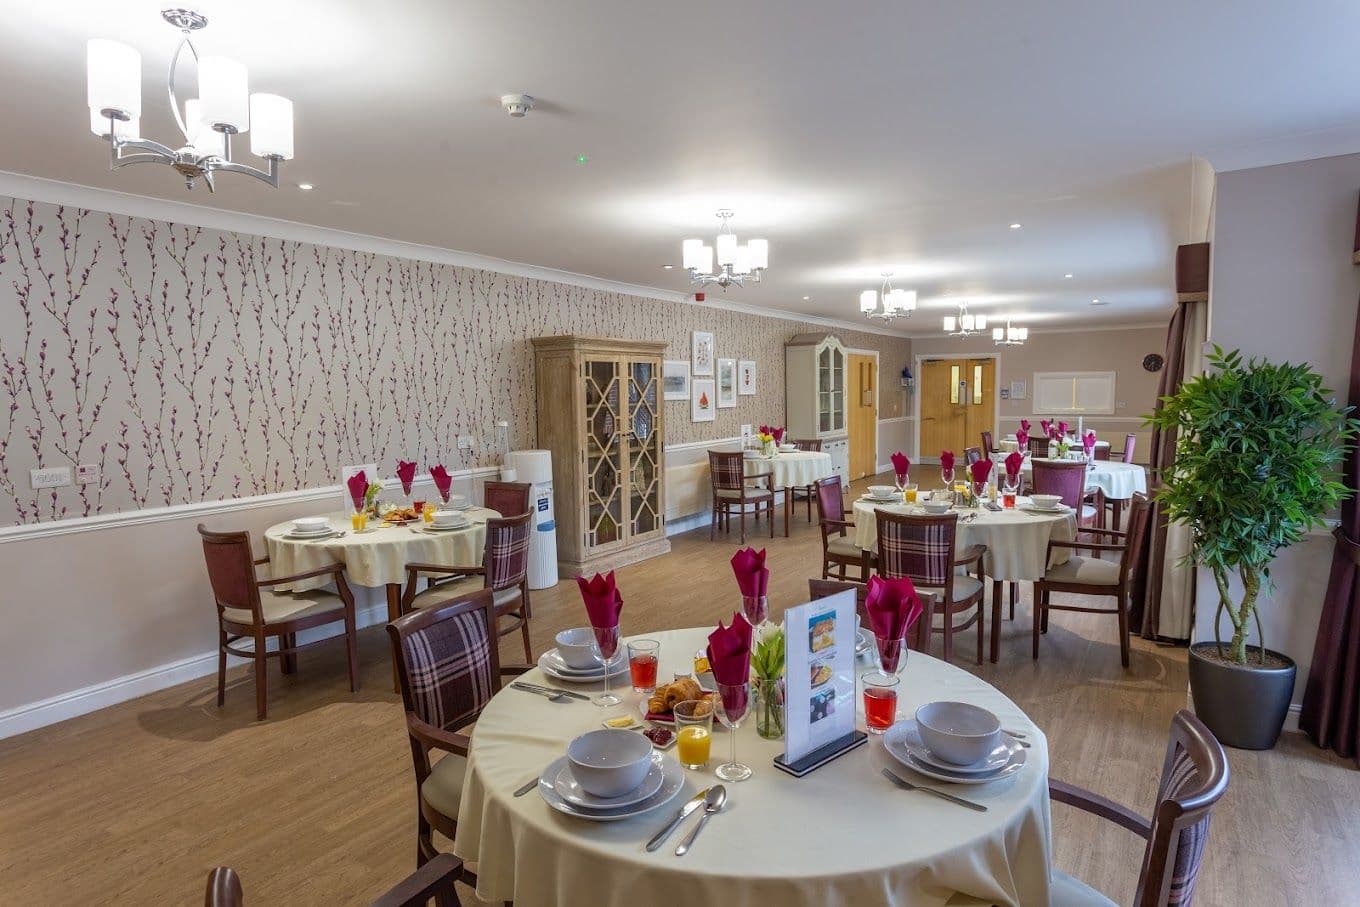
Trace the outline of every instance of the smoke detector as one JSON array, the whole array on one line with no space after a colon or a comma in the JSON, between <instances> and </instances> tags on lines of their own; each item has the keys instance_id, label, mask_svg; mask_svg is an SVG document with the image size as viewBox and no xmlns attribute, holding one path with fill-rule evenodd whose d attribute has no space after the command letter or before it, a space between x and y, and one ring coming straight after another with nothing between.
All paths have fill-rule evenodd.
<instances>
[{"instance_id":1,"label":"smoke detector","mask_svg":"<svg viewBox=\"0 0 1360 907\"><path fill-rule=\"evenodd\" d=\"M501 102L508 115L514 118L523 118L534 105L534 98L526 93L505 94L501 98Z\"/></svg>"}]
</instances>

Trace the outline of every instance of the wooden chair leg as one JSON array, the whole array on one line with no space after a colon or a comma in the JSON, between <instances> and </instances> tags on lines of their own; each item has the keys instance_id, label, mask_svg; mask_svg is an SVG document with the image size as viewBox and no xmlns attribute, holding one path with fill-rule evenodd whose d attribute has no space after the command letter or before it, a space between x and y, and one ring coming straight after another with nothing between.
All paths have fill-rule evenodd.
<instances>
[{"instance_id":1,"label":"wooden chair leg","mask_svg":"<svg viewBox=\"0 0 1360 907\"><path fill-rule=\"evenodd\" d=\"M977 604L976 662L978 666L982 666L984 662L985 611L986 606L985 593L979 597Z\"/></svg>"},{"instance_id":2,"label":"wooden chair leg","mask_svg":"<svg viewBox=\"0 0 1360 907\"><path fill-rule=\"evenodd\" d=\"M1041 622L1041 632L1048 633L1049 615L1050 593L1046 588L1043 595Z\"/></svg>"},{"instance_id":3,"label":"wooden chair leg","mask_svg":"<svg viewBox=\"0 0 1360 907\"><path fill-rule=\"evenodd\" d=\"M286 675L290 675L296 673L297 668L296 657L296 653L286 653L279 656L280 660L281 672ZM296 644L296 635L291 633L280 636L280 645L285 648L293 648Z\"/></svg>"},{"instance_id":4,"label":"wooden chair leg","mask_svg":"<svg viewBox=\"0 0 1360 907\"><path fill-rule=\"evenodd\" d=\"M1040 626L1042 607L1042 597L1045 593L1036 588L1033 602L1032 625L1032 659L1037 660L1039 656L1040 632Z\"/></svg>"},{"instance_id":5,"label":"wooden chair leg","mask_svg":"<svg viewBox=\"0 0 1360 907\"><path fill-rule=\"evenodd\" d=\"M769 525L769 536L772 540L775 536L775 521L774 500L772 495L767 505L767 513ZM786 535L788 530L788 519L791 514L791 509L786 507Z\"/></svg>"},{"instance_id":6,"label":"wooden chair leg","mask_svg":"<svg viewBox=\"0 0 1360 907\"><path fill-rule=\"evenodd\" d=\"M1013 621L1015 618L1015 611L1018 595L1018 582L1011 582L1009 585L1009 619Z\"/></svg>"},{"instance_id":7,"label":"wooden chair leg","mask_svg":"<svg viewBox=\"0 0 1360 907\"><path fill-rule=\"evenodd\" d=\"M746 513L747 513L744 502L740 509L739 519L740 525L740 544L745 545L746 539Z\"/></svg>"},{"instance_id":8,"label":"wooden chair leg","mask_svg":"<svg viewBox=\"0 0 1360 907\"><path fill-rule=\"evenodd\" d=\"M267 716L267 659L266 644L263 635L256 635L255 642L254 662L257 705L257 720L265 720Z\"/></svg>"},{"instance_id":9,"label":"wooden chair leg","mask_svg":"<svg viewBox=\"0 0 1360 907\"><path fill-rule=\"evenodd\" d=\"M531 665L535 663L532 656L530 641L529 624L529 618L526 610L522 615L521 629L522 640L525 656L525 664Z\"/></svg>"},{"instance_id":10,"label":"wooden chair leg","mask_svg":"<svg viewBox=\"0 0 1360 907\"><path fill-rule=\"evenodd\" d=\"M953 612L947 602L944 607L945 622L944 625L944 636L943 651L944 661L948 662L952 662L953 647Z\"/></svg>"},{"instance_id":11,"label":"wooden chair leg","mask_svg":"<svg viewBox=\"0 0 1360 907\"><path fill-rule=\"evenodd\" d=\"M994 663L998 662L1001 613L1001 582L994 579L992 594L992 608L991 621L992 619L990 646L990 661Z\"/></svg>"},{"instance_id":12,"label":"wooden chair leg","mask_svg":"<svg viewBox=\"0 0 1360 907\"><path fill-rule=\"evenodd\" d=\"M1118 627L1120 639L1121 664L1123 668L1128 669L1130 665L1130 648L1127 595L1122 594L1117 597Z\"/></svg>"},{"instance_id":13,"label":"wooden chair leg","mask_svg":"<svg viewBox=\"0 0 1360 907\"><path fill-rule=\"evenodd\" d=\"M347 656L351 693L357 693L359 688L357 644L357 621L353 606L351 605L346 609L345 626Z\"/></svg>"},{"instance_id":14,"label":"wooden chair leg","mask_svg":"<svg viewBox=\"0 0 1360 907\"><path fill-rule=\"evenodd\" d=\"M218 707L223 707L225 699L225 680L227 656L226 646L227 644L227 636L224 630L219 629L219 654L217 700Z\"/></svg>"}]
</instances>

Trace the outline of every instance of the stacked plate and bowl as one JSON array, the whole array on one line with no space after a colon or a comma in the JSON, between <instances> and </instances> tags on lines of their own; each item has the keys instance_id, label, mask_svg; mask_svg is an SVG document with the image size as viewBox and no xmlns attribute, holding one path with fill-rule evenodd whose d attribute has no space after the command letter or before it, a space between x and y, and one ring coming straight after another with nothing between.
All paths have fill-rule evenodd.
<instances>
[{"instance_id":1,"label":"stacked plate and bowl","mask_svg":"<svg viewBox=\"0 0 1360 907\"><path fill-rule=\"evenodd\" d=\"M983 784L1013 775L1022 769L1026 761L1026 750L1019 740L1003 730L999 718L986 709L963 702L940 701L926 704L917 710L915 718L897 722L883 734L884 750L895 760L914 771L931 778L956 784Z\"/></svg>"},{"instance_id":2,"label":"stacked plate and bowl","mask_svg":"<svg viewBox=\"0 0 1360 907\"><path fill-rule=\"evenodd\" d=\"M893 485L870 485L864 499L871 502L882 503L901 502L901 494Z\"/></svg>"},{"instance_id":3,"label":"stacked plate and bowl","mask_svg":"<svg viewBox=\"0 0 1360 907\"><path fill-rule=\"evenodd\" d=\"M579 627L561 631L556 637L557 646L544 652L538 659L538 666L547 675L563 682L592 683L603 681L607 673L595 642L594 631L589 627ZM620 646L608 667L608 675L612 677L628 671L627 655L624 647Z\"/></svg>"},{"instance_id":4,"label":"stacked plate and bowl","mask_svg":"<svg viewBox=\"0 0 1360 907\"><path fill-rule=\"evenodd\" d=\"M600 822L616 821L645 813L669 802L684 788L684 770L678 761L665 758L643 734L628 730L604 729L582 734L569 742L565 754L552 762L539 777L538 791L550 807L569 815Z\"/></svg>"},{"instance_id":5,"label":"stacked plate and bowl","mask_svg":"<svg viewBox=\"0 0 1360 907\"><path fill-rule=\"evenodd\" d=\"M291 529L287 535L288 538L297 539L317 539L327 537L334 533L328 518L324 517L306 517L293 520Z\"/></svg>"},{"instance_id":6,"label":"stacked plate and bowl","mask_svg":"<svg viewBox=\"0 0 1360 907\"><path fill-rule=\"evenodd\" d=\"M464 529L471 525L470 521L464 512L459 509L441 509L434 513L431 521L426 527L429 531L438 532L444 532Z\"/></svg>"}]
</instances>

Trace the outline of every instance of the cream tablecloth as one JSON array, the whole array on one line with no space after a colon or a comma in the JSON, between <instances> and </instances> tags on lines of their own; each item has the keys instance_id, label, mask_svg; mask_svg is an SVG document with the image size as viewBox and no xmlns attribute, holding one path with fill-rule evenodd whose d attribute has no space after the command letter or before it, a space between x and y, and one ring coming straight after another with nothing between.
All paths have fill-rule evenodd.
<instances>
[{"instance_id":1,"label":"cream tablecloth","mask_svg":"<svg viewBox=\"0 0 1360 907\"><path fill-rule=\"evenodd\" d=\"M1017 443L1014 433L999 440L997 445L1002 452L1011 452L1017 449ZM1109 441L1097 440L1095 444L1096 448L1110 449L1111 445Z\"/></svg>"},{"instance_id":2,"label":"cream tablecloth","mask_svg":"<svg viewBox=\"0 0 1360 907\"><path fill-rule=\"evenodd\" d=\"M472 524L468 529L440 533L412 532L408 525L391 526L370 520L368 532L356 533L351 530L349 516L345 514L327 514L332 526L345 536L324 541L295 540L284 538L292 529L291 520L266 529L265 539L271 562L270 571L272 575L287 575L309 571L338 561L345 565L346 577L351 584L372 587L405 583L405 564L419 562L449 565L481 565L485 541L485 521L501 515L486 508L472 508L466 512ZM285 591L303 591L323 587L329 580L323 577L279 588Z\"/></svg>"},{"instance_id":3,"label":"cream tablecloth","mask_svg":"<svg viewBox=\"0 0 1360 907\"><path fill-rule=\"evenodd\" d=\"M728 806L710 821L688 856L676 858L673 848L697 819L691 816L658 852L646 853L644 844L688 797L715 782L716 757L705 770L690 772L684 790L661 811L615 823L592 823L558 814L535 792L517 799L511 793L562 753L571 737L598 728L603 717L636 707L637 696L627 690L622 707L604 710L583 702L562 705L507 688L494 698L476 723L453 852L476 865L479 898L491 901L514 900L516 907L692 907L711 903L731 907L793 907L972 904L1047 905L1050 855L1046 740L1018 707L990 685L951 665L912 651L902 673L898 714L908 716L927 701L945 698L977 703L999 714L1004 726L1024 729L1033 742L1025 769L1009 780L954 790L989 806L981 814L927 795L898 790L878 773L889 761L877 739L800 779L783 774L771 765L783 743L760 740L750 719L738 732L738 758L755 769L751 780L728 785ZM662 677L687 667L709 630L690 629L646 634L661 642ZM714 735L714 757L728 753L727 731ZM544 682L537 669L527 679Z\"/></svg>"},{"instance_id":4,"label":"cream tablecloth","mask_svg":"<svg viewBox=\"0 0 1360 907\"><path fill-rule=\"evenodd\" d=\"M1099 488L1107 499L1124 501L1132 498L1134 493L1147 493L1146 469L1141 465L1125 463L1121 461L1093 460L1087 464L1087 488ZM1021 471L1028 475L1032 472L1031 462L1028 457ZM1005 454L993 454L992 458L994 462L1000 463L1004 461Z\"/></svg>"},{"instance_id":5,"label":"cream tablecloth","mask_svg":"<svg viewBox=\"0 0 1360 907\"><path fill-rule=\"evenodd\" d=\"M784 488L805 487L833 473L830 453L811 451L796 451L778 454L772 458L757 457L745 460L745 473L749 474L763 472L772 474L772 488Z\"/></svg>"},{"instance_id":6,"label":"cream tablecloth","mask_svg":"<svg viewBox=\"0 0 1360 907\"><path fill-rule=\"evenodd\" d=\"M1071 541L1076 537L1077 520L1075 512L1049 514L1019 509L992 511L978 509L961 511L956 544L959 552L974 544L983 544L988 548L983 562L984 573L995 581L1033 581L1043 577L1049 540ZM893 512L907 512L907 505L876 505L859 498L853 505L855 517L855 543L862 549L870 549L878 542L874 508L881 507ZM1068 551L1060 549L1053 554L1052 566L1068 561ZM1019 504L1028 505L1028 498L1021 497ZM964 517L977 515L965 523Z\"/></svg>"}]
</instances>

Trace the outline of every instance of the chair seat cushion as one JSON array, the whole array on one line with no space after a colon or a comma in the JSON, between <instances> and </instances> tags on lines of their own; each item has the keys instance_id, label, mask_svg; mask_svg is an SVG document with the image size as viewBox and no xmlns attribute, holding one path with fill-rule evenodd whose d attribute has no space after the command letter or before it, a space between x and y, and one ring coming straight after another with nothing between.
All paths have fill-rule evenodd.
<instances>
[{"instance_id":1,"label":"chair seat cushion","mask_svg":"<svg viewBox=\"0 0 1360 907\"><path fill-rule=\"evenodd\" d=\"M768 499L772 496L772 492L767 489L755 488L749 488L745 490L745 498L748 502L755 501L763 501ZM738 500L742 497L742 492L736 489L719 489L714 492L720 500Z\"/></svg>"},{"instance_id":2,"label":"chair seat cushion","mask_svg":"<svg viewBox=\"0 0 1360 907\"><path fill-rule=\"evenodd\" d=\"M848 536L830 536L827 543L827 553L838 556L859 559L864 556L863 550L856 545L853 539Z\"/></svg>"},{"instance_id":3,"label":"chair seat cushion","mask_svg":"<svg viewBox=\"0 0 1360 907\"><path fill-rule=\"evenodd\" d=\"M468 761L460 755L449 753L440 758L431 768L431 773L421 785L420 789L421 797L426 804L451 820L457 821Z\"/></svg>"},{"instance_id":4,"label":"chair seat cushion","mask_svg":"<svg viewBox=\"0 0 1360 907\"><path fill-rule=\"evenodd\" d=\"M343 614L344 603L336 593L325 590L318 590L296 593L274 592L267 589L261 589L261 608L265 623L270 624L302 619L329 612L337 612L337 619ZM253 626L252 616L249 609L225 608L222 615L225 619L238 624Z\"/></svg>"},{"instance_id":5,"label":"chair seat cushion","mask_svg":"<svg viewBox=\"0 0 1360 907\"><path fill-rule=\"evenodd\" d=\"M1118 562L1089 557L1073 556L1065 563L1049 568L1044 575L1044 582L1072 583L1087 585L1110 586L1118 586L1120 565Z\"/></svg>"},{"instance_id":6,"label":"chair seat cushion","mask_svg":"<svg viewBox=\"0 0 1360 907\"><path fill-rule=\"evenodd\" d=\"M472 575L453 581L438 584L417 594L412 603L412 607L416 609L437 605L485 588L483 577L479 575ZM515 586L493 592L493 603L498 612L513 604L520 598L520 587Z\"/></svg>"},{"instance_id":7,"label":"chair seat cushion","mask_svg":"<svg viewBox=\"0 0 1360 907\"><path fill-rule=\"evenodd\" d=\"M956 575L953 584L954 603L965 601L979 592L982 588L982 582L972 575ZM929 592L942 597L944 592L943 587L933 587L921 585L916 585L917 591Z\"/></svg>"},{"instance_id":8,"label":"chair seat cushion","mask_svg":"<svg viewBox=\"0 0 1360 907\"><path fill-rule=\"evenodd\" d=\"M1116 907L1115 902L1083 882L1070 876L1054 867L1051 874L1050 907Z\"/></svg>"}]
</instances>

